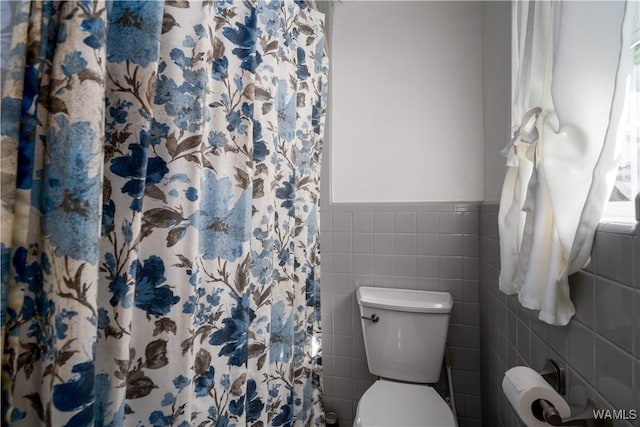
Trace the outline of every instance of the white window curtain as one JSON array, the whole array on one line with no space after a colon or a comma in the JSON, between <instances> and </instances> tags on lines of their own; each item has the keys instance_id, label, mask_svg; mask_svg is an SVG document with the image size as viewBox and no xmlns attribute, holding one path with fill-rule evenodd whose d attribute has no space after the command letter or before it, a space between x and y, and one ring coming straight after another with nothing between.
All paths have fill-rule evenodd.
<instances>
[{"instance_id":1,"label":"white window curtain","mask_svg":"<svg viewBox=\"0 0 640 427\"><path fill-rule=\"evenodd\" d=\"M627 2L519 1L512 3L513 34L512 45L512 108L513 138L502 152L507 158L507 169L500 202L499 219L501 260L500 289L506 294L516 294L523 307L539 311L539 319L552 325L566 325L575 313L567 277L588 264L595 230L616 177L616 133L625 103L626 90L633 61L630 37L639 12L638 1Z\"/></svg>"}]
</instances>

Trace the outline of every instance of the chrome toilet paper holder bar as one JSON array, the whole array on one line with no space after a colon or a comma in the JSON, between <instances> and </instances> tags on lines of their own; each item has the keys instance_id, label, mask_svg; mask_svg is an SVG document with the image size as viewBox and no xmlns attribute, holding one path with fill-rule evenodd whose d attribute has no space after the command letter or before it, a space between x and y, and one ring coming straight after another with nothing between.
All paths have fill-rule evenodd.
<instances>
[{"instance_id":1,"label":"chrome toilet paper holder bar","mask_svg":"<svg viewBox=\"0 0 640 427\"><path fill-rule=\"evenodd\" d=\"M553 426L572 426L595 427L612 427L613 423L611 419L596 419L597 410L601 408L593 399L588 399L584 410L579 414L575 416L563 419L557 409L549 401L542 399L538 399L532 406L532 412L536 418ZM560 395L566 395L566 376L565 369L560 366L557 362L551 359L547 359L544 367L539 373Z\"/></svg>"},{"instance_id":2,"label":"chrome toilet paper holder bar","mask_svg":"<svg viewBox=\"0 0 640 427\"><path fill-rule=\"evenodd\" d=\"M593 399L588 399L585 407L581 413L577 415L563 419L555 407L549 402L543 399L535 401L532 410L535 417L553 426L572 426L595 427L613 427L613 423L612 419L596 418L596 415L601 408Z\"/></svg>"}]
</instances>

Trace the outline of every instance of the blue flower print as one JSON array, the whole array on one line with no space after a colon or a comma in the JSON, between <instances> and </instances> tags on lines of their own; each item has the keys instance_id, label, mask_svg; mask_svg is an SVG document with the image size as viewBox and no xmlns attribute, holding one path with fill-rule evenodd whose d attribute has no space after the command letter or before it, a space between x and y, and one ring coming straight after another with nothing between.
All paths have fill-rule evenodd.
<instances>
[{"instance_id":1,"label":"blue flower print","mask_svg":"<svg viewBox=\"0 0 640 427\"><path fill-rule=\"evenodd\" d=\"M174 63L181 68L185 68L192 67L193 63L192 64L193 58L191 57L187 57L182 50L178 48L173 48L170 53L170 56Z\"/></svg>"},{"instance_id":2,"label":"blue flower print","mask_svg":"<svg viewBox=\"0 0 640 427\"><path fill-rule=\"evenodd\" d=\"M5 135L12 136L17 138L20 130L20 121L22 101L21 99L11 98L7 96L2 98L0 111L1 115L0 124L1 122L0 131L0 135Z\"/></svg>"},{"instance_id":3,"label":"blue flower print","mask_svg":"<svg viewBox=\"0 0 640 427\"><path fill-rule=\"evenodd\" d=\"M262 130L262 126L259 121L255 120L253 123L253 158L255 162L260 162L264 161L266 157L270 152L267 147L265 142L263 140Z\"/></svg>"},{"instance_id":4,"label":"blue flower print","mask_svg":"<svg viewBox=\"0 0 640 427\"><path fill-rule=\"evenodd\" d=\"M178 303L180 297L174 295L172 290L167 286L162 284L166 281L164 274L165 269L163 260L157 256L151 256L142 263L136 259L132 264L131 268L132 272L132 276L136 277L135 297L134 300L135 306L145 311L150 315L160 316L165 315L170 311L172 306Z\"/></svg>"},{"instance_id":5,"label":"blue flower print","mask_svg":"<svg viewBox=\"0 0 640 427\"><path fill-rule=\"evenodd\" d=\"M288 181L283 181L283 186L276 189L276 197L282 200L281 207L288 209L289 216L293 217L295 214L295 208L294 204L295 198L295 189L294 176L295 175L291 174Z\"/></svg>"},{"instance_id":6,"label":"blue flower print","mask_svg":"<svg viewBox=\"0 0 640 427\"><path fill-rule=\"evenodd\" d=\"M109 114L111 119L116 123L125 124L128 118L128 110L133 104L132 102L123 100L119 100L114 106L109 107Z\"/></svg>"},{"instance_id":7,"label":"blue flower print","mask_svg":"<svg viewBox=\"0 0 640 427\"><path fill-rule=\"evenodd\" d=\"M293 392L289 390L287 394L287 402L280 407L280 412L277 416L273 418L272 425L277 427L280 426L288 426L292 425L293 417Z\"/></svg>"},{"instance_id":8,"label":"blue flower print","mask_svg":"<svg viewBox=\"0 0 640 427\"><path fill-rule=\"evenodd\" d=\"M32 262L28 256L30 247L29 249L21 246L21 247L16 248L12 261L16 276L16 281L26 284L29 291L33 293L41 293L42 285L42 273L37 262L33 261Z\"/></svg>"},{"instance_id":9,"label":"blue flower print","mask_svg":"<svg viewBox=\"0 0 640 427\"><path fill-rule=\"evenodd\" d=\"M226 392L227 391L229 390L231 385L230 381L230 377L229 374L224 374L221 376L220 383Z\"/></svg>"},{"instance_id":10,"label":"blue flower print","mask_svg":"<svg viewBox=\"0 0 640 427\"><path fill-rule=\"evenodd\" d=\"M207 370L203 374L196 377L194 381L195 391L195 396L200 397L208 395L209 391L213 386L215 371L214 366L209 366Z\"/></svg>"},{"instance_id":11,"label":"blue flower print","mask_svg":"<svg viewBox=\"0 0 640 427\"><path fill-rule=\"evenodd\" d=\"M56 42L59 44L64 43L66 40L68 35L67 30L67 24L66 22L65 22L58 23L58 25L56 38ZM104 42L104 31L102 34L103 37L102 40L96 40L95 41L98 45L100 42ZM90 45L85 41L88 39L92 37L91 35L84 40L86 45ZM92 40L89 42L93 42L94 40Z\"/></svg>"},{"instance_id":12,"label":"blue flower print","mask_svg":"<svg viewBox=\"0 0 640 427\"><path fill-rule=\"evenodd\" d=\"M121 227L122 235L124 238L124 242L128 245L132 242L133 238L133 233L132 226L131 222L127 219L124 219Z\"/></svg>"},{"instance_id":13,"label":"blue flower print","mask_svg":"<svg viewBox=\"0 0 640 427\"><path fill-rule=\"evenodd\" d=\"M145 185L148 186L154 185L160 183L165 175L169 170L165 161L165 160L160 157L151 157L147 159L147 169L146 174Z\"/></svg>"},{"instance_id":14,"label":"blue flower print","mask_svg":"<svg viewBox=\"0 0 640 427\"><path fill-rule=\"evenodd\" d=\"M234 83L238 92L242 92L244 87L244 83L241 75L237 74L235 76L234 74L233 81Z\"/></svg>"},{"instance_id":15,"label":"blue flower print","mask_svg":"<svg viewBox=\"0 0 640 427\"><path fill-rule=\"evenodd\" d=\"M62 62L61 69L64 75L69 78L85 69L87 65L86 60L82 56L81 52L77 51L74 51L64 56L63 63Z\"/></svg>"},{"instance_id":16,"label":"blue flower print","mask_svg":"<svg viewBox=\"0 0 640 427\"><path fill-rule=\"evenodd\" d=\"M324 45L324 37L322 37L318 39L318 40L314 54L314 72L317 73L321 73L323 69L322 64Z\"/></svg>"},{"instance_id":17,"label":"blue flower print","mask_svg":"<svg viewBox=\"0 0 640 427\"><path fill-rule=\"evenodd\" d=\"M296 167L300 174L305 175L309 174L314 166L313 164L314 160L311 156L314 154L313 147L310 147L312 141L308 139L305 140L301 132L299 130L298 135L298 139L302 142L302 146L295 146L295 153Z\"/></svg>"},{"instance_id":18,"label":"blue flower print","mask_svg":"<svg viewBox=\"0 0 640 427\"><path fill-rule=\"evenodd\" d=\"M64 383L54 385L52 400L54 405L58 410L67 412L76 410L92 402L94 398L94 363L92 362L85 362L74 365L71 371L73 373L78 374L77 378L71 380Z\"/></svg>"},{"instance_id":19,"label":"blue flower print","mask_svg":"<svg viewBox=\"0 0 640 427\"><path fill-rule=\"evenodd\" d=\"M56 256L69 256L75 259L79 258L94 264L98 261L98 240L94 237L100 229L100 218L93 213L99 211L102 187L100 176L94 171L95 175L90 175L94 163L97 157L98 138L88 122L75 122L70 125L65 115L59 115L55 117L56 126L51 126L48 134L50 157L57 160L48 164L45 170L42 182L44 195L42 205L44 217L43 222L45 234L49 236L54 247Z\"/></svg>"},{"instance_id":20,"label":"blue flower print","mask_svg":"<svg viewBox=\"0 0 640 427\"><path fill-rule=\"evenodd\" d=\"M186 377L183 375L178 375L175 379L174 377L173 383L175 387L178 391L182 390L190 384L190 380Z\"/></svg>"},{"instance_id":21,"label":"blue flower print","mask_svg":"<svg viewBox=\"0 0 640 427\"><path fill-rule=\"evenodd\" d=\"M294 92L287 101L288 93L288 82L285 80L278 80L278 89L276 99L276 107L278 114L278 135L286 141L292 141L295 135L296 119L296 111L297 103L295 94Z\"/></svg>"},{"instance_id":22,"label":"blue flower print","mask_svg":"<svg viewBox=\"0 0 640 427\"><path fill-rule=\"evenodd\" d=\"M115 225L114 226L115 216L115 203L110 199L107 203L103 204L102 216L102 220L101 224L102 228L101 236L105 236L114 229Z\"/></svg>"},{"instance_id":23,"label":"blue flower print","mask_svg":"<svg viewBox=\"0 0 640 427\"><path fill-rule=\"evenodd\" d=\"M229 403L228 407L229 413L233 416L239 417L243 415L244 409L244 402L245 396L241 396L238 400L231 400Z\"/></svg>"},{"instance_id":24,"label":"blue flower print","mask_svg":"<svg viewBox=\"0 0 640 427\"><path fill-rule=\"evenodd\" d=\"M196 201L198 198L198 193L197 189L193 187L189 187L186 191L185 189L185 197L190 201Z\"/></svg>"},{"instance_id":25,"label":"blue flower print","mask_svg":"<svg viewBox=\"0 0 640 427\"><path fill-rule=\"evenodd\" d=\"M268 392L269 398L273 399L279 396L281 384L275 383L276 384L272 383L269 386Z\"/></svg>"},{"instance_id":26,"label":"blue flower print","mask_svg":"<svg viewBox=\"0 0 640 427\"><path fill-rule=\"evenodd\" d=\"M105 309L101 307L98 310L98 329L104 330L109 326L110 322L110 318L108 313L106 309Z\"/></svg>"},{"instance_id":27,"label":"blue flower print","mask_svg":"<svg viewBox=\"0 0 640 427\"><path fill-rule=\"evenodd\" d=\"M206 169L200 195L201 209L193 213L189 218L190 224L200 231L200 253L204 259L214 259L218 257L232 261L236 260L242 253L242 245L250 239L251 225L251 193L247 190L243 191L235 203L233 203L233 187L231 179L227 177L218 179L213 171Z\"/></svg>"},{"instance_id":28,"label":"blue flower print","mask_svg":"<svg viewBox=\"0 0 640 427\"><path fill-rule=\"evenodd\" d=\"M187 175L183 173L178 173L171 175L168 179L169 183L177 182L189 184L191 183L191 180L188 175Z\"/></svg>"},{"instance_id":29,"label":"blue flower print","mask_svg":"<svg viewBox=\"0 0 640 427\"><path fill-rule=\"evenodd\" d=\"M192 49L190 48L195 48L197 44L195 40L189 35L188 34L185 38L185 39L182 44L183 46Z\"/></svg>"},{"instance_id":30,"label":"blue flower print","mask_svg":"<svg viewBox=\"0 0 640 427\"><path fill-rule=\"evenodd\" d=\"M157 80L154 102L156 104L165 106L165 110L179 128L191 132L195 132L200 129L204 116L204 112L200 98L204 96L206 80L205 71L201 69L193 71L189 69L183 70L184 83L178 86L174 80L163 75Z\"/></svg>"},{"instance_id":31,"label":"blue flower print","mask_svg":"<svg viewBox=\"0 0 640 427\"><path fill-rule=\"evenodd\" d=\"M220 303L220 297L221 289L216 289L213 294L210 294L206 296L207 305L210 307L217 307Z\"/></svg>"},{"instance_id":32,"label":"blue flower print","mask_svg":"<svg viewBox=\"0 0 640 427\"><path fill-rule=\"evenodd\" d=\"M168 406L172 405L175 402L176 398L173 394L173 393L166 392L162 401L161 402L161 406L165 407Z\"/></svg>"},{"instance_id":33,"label":"blue flower print","mask_svg":"<svg viewBox=\"0 0 640 427\"><path fill-rule=\"evenodd\" d=\"M306 306L314 308L314 315L319 320L320 312L320 281L314 278L314 273L313 268L310 273L305 282L305 286Z\"/></svg>"},{"instance_id":34,"label":"blue flower print","mask_svg":"<svg viewBox=\"0 0 640 427\"><path fill-rule=\"evenodd\" d=\"M201 103L194 96L189 93L178 90L173 92L173 93L170 101L165 104L165 111L173 118L175 123L180 129L191 132L195 132L200 128L203 117L202 107Z\"/></svg>"},{"instance_id":35,"label":"blue flower print","mask_svg":"<svg viewBox=\"0 0 640 427\"><path fill-rule=\"evenodd\" d=\"M164 75L160 75L156 83L156 87L155 94L154 103L160 105L165 104L173 99L174 93L178 91L178 87L174 80Z\"/></svg>"},{"instance_id":36,"label":"blue flower print","mask_svg":"<svg viewBox=\"0 0 640 427\"><path fill-rule=\"evenodd\" d=\"M166 61L160 61L157 68L157 73L160 74L165 72L167 65Z\"/></svg>"},{"instance_id":37,"label":"blue flower print","mask_svg":"<svg viewBox=\"0 0 640 427\"><path fill-rule=\"evenodd\" d=\"M247 422L253 422L258 420L264 408L264 404L260 398L257 392L257 385L255 380L249 379L247 382L246 397L247 401L246 408L247 412L246 414Z\"/></svg>"},{"instance_id":38,"label":"blue flower print","mask_svg":"<svg viewBox=\"0 0 640 427\"><path fill-rule=\"evenodd\" d=\"M279 14L280 10L281 2L277 1L273 1L267 2L263 0L258 0L257 13L261 23L263 24L267 33L271 36L276 36L278 31L280 28L280 23L281 19Z\"/></svg>"},{"instance_id":39,"label":"blue flower print","mask_svg":"<svg viewBox=\"0 0 640 427\"><path fill-rule=\"evenodd\" d=\"M306 57L304 49L302 47L298 47L297 52L298 65L297 70L297 75L299 79L304 80L310 77L311 75L308 70L306 63Z\"/></svg>"},{"instance_id":40,"label":"blue flower print","mask_svg":"<svg viewBox=\"0 0 640 427\"><path fill-rule=\"evenodd\" d=\"M273 274L273 252L265 248L259 253L252 251L252 260L251 269L254 276L258 278L258 283L265 285L271 282Z\"/></svg>"},{"instance_id":41,"label":"blue flower print","mask_svg":"<svg viewBox=\"0 0 640 427\"><path fill-rule=\"evenodd\" d=\"M54 50L56 46L57 33L59 22L64 20L57 19L57 15L60 13L61 5L54 2L43 2L42 11L41 29L42 33L42 44L40 44L40 53L39 51L40 58L52 58ZM66 36L66 28L64 28L62 36Z\"/></svg>"},{"instance_id":42,"label":"blue flower print","mask_svg":"<svg viewBox=\"0 0 640 427\"><path fill-rule=\"evenodd\" d=\"M108 2L109 9L107 15L109 16L107 54L109 61L118 63L126 61L146 67L151 63L157 61L158 55L158 39L162 26L164 3L153 0L148 1L120 1Z\"/></svg>"},{"instance_id":43,"label":"blue flower print","mask_svg":"<svg viewBox=\"0 0 640 427\"><path fill-rule=\"evenodd\" d=\"M220 131L213 131L209 133L207 141L208 141L209 145L220 149L225 147L227 143L227 138L225 133Z\"/></svg>"},{"instance_id":44,"label":"blue flower print","mask_svg":"<svg viewBox=\"0 0 640 427\"><path fill-rule=\"evenodd\" d=\"M183 308L182 312L186 314L191 314L195 312L196 301L196 297L193 295L189 295L187 299L188 300L185 300L183 304Z\"/></svg>"},{"instance_id":45,"label":"blue flower print","mask_svg":"<svg viewBox=\"0 0 640 427\"><path fill-rule=\"evenodd\" d=\"M224 326L220 329L211 334L209 342L213 345L221 345L223 346L218 355L221 356L229 356L227 364L235 366L246 366L248 355L248 336L249 326L256 316L250 305L250 301L248 295L244 295L237 300L237 305L231 311L231 317L225 318L222 322Z\"/></svg>"},{"instance_id":46,"label":"blue flower print","mask_svg":"<svg viewBox=\"0 0 640 427\"><path fill-rule=\"evenodd\" d=\"M312 246L314 239L318 238L317 232L318 222L318 208L315 204L309 213L305 222L308 226L307 239L307 246L310 247Z\"/></svg>"},{"instance_id":47,"label":"blue flower print","mask_svg":"<svg viewBox=\"0 0 640 427\"><path fill-rule=\"evenodd\" d=\"M290 242L287 248L286 246L282 248L278 246L277 248L279 252L278 253L279 266L283 266L288 265L293 257L292 255L294 252L294 243Z\"/></svg>"},{"instance_id":48,"label":"blue flower print","mask_svg":"<svg viewBox=\"0 0 640 427\"><path fill-rule=\"evenodd\" d=\"M262 57L256 50L256 40L258 35L258 31L256 27L256 9L252 8L251 13L245 17L245 21L244 25L240 23L236 23L237 30L231 27L223 27L223 35L231 42L238 46L232 50L232 53L238 57L242 61L240 67L243 69L253 73L258 65L262 64Z\"/></svg>"},{"instance_id":49,"label":"blue flower print","mask_svg":"<svg viewBox=\"0 0 640 427\"><path fill-rule=\"evenodd\" d=\"M63 308L60 312L56 314L55 319L55 323L56 333L57 339L62 340L66 339L66 335L69 327L65 320L65 319L69 319L75 317L78 313L75 311L70 311Z\"/></svg>"},{"instance_id":50,"label":"blue flower print","mask_svg":"<svg viewBox=\"0 0 640 427\"><path fill-rule=\"evenodd\" d=\"M11 414L10 419L12 423L14 423L26 418L27 412L23 411L18 408L13 408L11 412Z\"/></svg>"},{"instance_id":51,"label":"blue flower print","mask_svg":"<svg viewBox=\"0 0 640 427\"><path fill-rule=\"evenodd\" d=\"M291 47L293 40L295 40L298 34L298 30L294 27L291 31L288 31L283 34L284 42L284 46L289 47Z\"/></svg>"},{"instance_id":52,"label":"blue flower print","mask_svg":"<svg viewBox=\"0 0 640 427\"><path fill-rule=\"evenodd\" d=\"M99 49L104 45L105 37L105 33L104 22L101 17L93 15L92 10L93 2L90 0L83 0L78 2L78 4L84 13L84 18L81 25L83 31L84 31L90 35L83 40L86 45L94 49ZM58 38L58 44L63 42ZM65 30L64 38L66 38L66 32Z\"/></svg>"},{"instance_id":53,"label":"blue flower print","mask_svg":"<svg viewBox=\"0 0 640 427\"><path fill-rule=\"evenodd\" d=\"M132 296L129 292L129 287L125 280L122 276L119 276L112 280L111 280L108 286L108 290L112 295L109 301L111 305L115 307L121 304L123 308L129 308L131 305Z\"/></svg>"},{"instance_id":54,"label":"blue flower print","mask_svg":"<svg viewBox=\"0 0 640 427\"><path fill-rule=\"evenodd\" d=\"M90 35L84 39L83 42L90 47L94 49L98 49L102 47L104 43L105 37L105 28L103 18L90 16L82 21L81 28Z\"/></svg>"},{"instance_id":55,"label":"blue flower print","mask_svg":"<svg viewBox=\"0 0 640 427\"><path fill-rule=\"evenodd\" d=\"M170 128L167 124L158 122L154 117L151 122L151 127L148 132L149 142L152 145L156 145L160 143L162 139L165 139L168 135ZM147 132L146 130L142 132Z\"/></svg>"},{"instance_id":56,"label":"blue flower print","mask_svg":"<svg viewBox=\"0 0 640 427\"><path fill-rule=\"evenodd\" d=\"M172 415L164 415L161 411L157 410L151 413L149 417L149 421L153 427L167 427L172 425Z\"/></svg>"},{"instance_id":57,"label":"blue flower print","mask_svg":"<svg viewBox=\"0 0 640 427\"><path fill-rule=\"evenodd\" d=\"M225 115L228 123L227 128L230 132L237 131L245 135L249 125L245 124L241 115L238 111L233 111Z\"/></svg>"},{"instance_id":58,"label":"blue flower print","mask_svg":"<svg viewBox=\"0 0 640 427\"><path fill-rule=\"evenodd\" d=\"M109 412L109 407L113 404L109 400L109 396L111 388L111 384L110 375L106 373L101 373L96 375L95 380L95 421L94 426L106 426L105 419Z\"/></svg>"},{"instance_id":59,"label":"blue flower print","mask_svg":"<svg viewBox=\"0 0 640 427\"><path fill-rule=\"evenodd\" d=\"M321 127L323 114L322 103L322 98L318 97L314 103L312 107L312 118L311 123L316 134L321 134Z\"/></svg>"},{"instance_id":60,"label":"blue flower print","mask_svg":"<svg viewBox=\"0 0 640 427\"><path fill-rule=\"evenodd\" d=\"M269 348L269 355L270 363L281 362L287 362L291 359L293 348L293 332L294 326L293 319L293 315L290 313L286 316L284 302L279 301L273 305L271 316L271 334Z\"/></svg>"},{"instance_id":61,"label":"blue flower print","mask_svg":"<svg viewBox=\"0 0 640 427\"><path fill-rule=\"evenodd\" d=\"M41 76L39 68L34 64L27 64L24 69L24 83L22 97L22 107L20 124L21 128L20 130L18 152L19 156L18 167L18 188L31 188L31 183L32 179L35 155L35 145L34 140L36 132L37 118L35 112Z\"/></svg>"},{"instance_id":62,"label":"blue flower print","mask_svg":"<svg viewBox=\"0 0 640 427\"><path fill-rule=\"evenodd\" d=\"M217 81L220 81L226 79L228 75L228 60L226 56L221 57L216 59L212 62L212 78Z\"/></svg>"},{"instance_id":63,"label":"blue flower print","mask_svg":"<svg viewBox=\"0 0 640 427\"><path fill-rule=\"evenodd\" d=\"M116 157L111 160L110 171L121 177L131 179L120 190L134 198L130 207L137 211L141 211L141 199L143 195L145 185L150 186L159 183L169 170L165 160L160 157L153 157L147 158L148 147L144 144L129 144L130 153L125 156Z\"/></svg>"},{"instance_id":64,"label":"blue flower print","mask_svg":"<svg viewBox=\"0 0 640 427\"><path fill-rule=\"evenodd\" d=\"M208 38L208 34L203 25L199 24L197 24L194 26L194 30L196 34L199 38L204 39Z\"/></svg>"},{"instance_id":65,"label":"blue flower print","mask_svg":"<svg viewBox=\"0 0 640 427\"><path fill-rule=\"evenodd\" d=\"M106 252L104 258L104 265L107 269L108 271L113 272L116 270L116 260L114 254L110 252Z\"/></svg>"}]
</instances>

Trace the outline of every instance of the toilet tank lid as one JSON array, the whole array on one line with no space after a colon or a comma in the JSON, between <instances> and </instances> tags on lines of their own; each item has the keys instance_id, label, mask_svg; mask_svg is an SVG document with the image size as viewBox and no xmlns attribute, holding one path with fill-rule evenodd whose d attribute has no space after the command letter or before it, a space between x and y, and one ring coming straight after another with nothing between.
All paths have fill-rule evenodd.
<instances>
[{"instance_id":1,"label":"toilet tank lid","mask_svg":"<svg viewBox=\"0 0 640 427\"><path fill-rule=\"evenodd\" d=\"M362 286L357 289L356 295L359 304L366 307L379 308L398 311L430 313L449 313L453 305L453 299L450 293L444 292L413 290L390 288L368 287Z\"/></svg>"}]
</instances>

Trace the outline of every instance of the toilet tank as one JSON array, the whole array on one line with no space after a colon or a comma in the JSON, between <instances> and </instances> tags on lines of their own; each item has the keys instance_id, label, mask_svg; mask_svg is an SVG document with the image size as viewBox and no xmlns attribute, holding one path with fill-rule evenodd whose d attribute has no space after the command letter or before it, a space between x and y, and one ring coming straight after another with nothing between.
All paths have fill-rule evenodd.
<instances>
[{"instance_id":1,"label":"toilet tank","mask_svg":"<svg viewBox=\"0 0 640 427\"><path fill-rule=\"evenodd\" d=\"M389 379L419 383L434 383L438 381L442 366L448 327L449 316L453 305L453 299L450 293L444 292L409 290L390 288L358 287L356 295L360 310L365 347L369 370L372 374Z\"/></svg>"}]
</instances>

